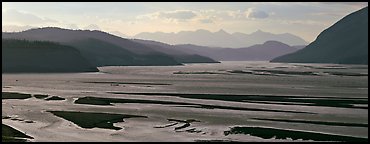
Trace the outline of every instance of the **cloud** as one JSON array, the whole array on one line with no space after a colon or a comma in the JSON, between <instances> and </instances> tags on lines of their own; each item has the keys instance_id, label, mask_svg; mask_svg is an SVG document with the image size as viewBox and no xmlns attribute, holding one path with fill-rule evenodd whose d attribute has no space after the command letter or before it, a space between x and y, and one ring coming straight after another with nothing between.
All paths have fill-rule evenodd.
<instances>
[{"instance_id":1,"label":"cloud","mask_svg":"<svg viewBox=\"0 0 370 144\"><path fill-rule=\"evenodd\" d=\"M206 24L215 23L221 21L247 20L250 19L250 20L257 19L264 19L270 16L271 15L261 10L257 10L254 8L250 8L245 11L239 10L216 10L212 9L192 10L186 10L164 11L159 11L142 15L137 16L136 19L139 20L162 20L162 22L175 22L173 23L182 22L197 22L202 24Z\"/></svg>"},{"instance_id":2,"label":"cloud","mask_svg":"<svg viewBox=\"0 0 370 144\"><path fill-rule=\"evenodd\" d=\"M86 30L101 30L101 29L98 25L94 24L91 24L83 28Z\"/></svg>"},{"instance_id":3,"label":"cloud","mask_svg":"<svg viewBox=\"0 0 370 144\"><path fill-rule=\"evenodd\" d=\"M282 23L280 24L296 25L304 25L319 26L325 26L323 27L327 26L327 24L323 22L311 20L279 20L278 22Z\"/></svg>"},{"instance_id":4,"label":"cloud","mask_svg":"<svg viewBox=\"0 0 370 144\"><path fill-rule=\"evenodd\" d=\"M27 26L10 25L3 25L2 27L2 31L5 32L19 32L27 30L34 28L35 28L35 27L27 25Z\"/></svg>"},{"instance_id":5,"label":"cloud","mask_svg":"<svg viewBox=\"0 0 370 144\"><path fill-rule=\"evenodd\" d=\"M30 25L37 24L53 23L57 23L58 21L48 18L42 18L33 14L25 12L18 11L14 9L10 9L5 11L2 16L3 16L3 22L11 23L26 24L24 25L28 24Z\"/></svg>"},{"instance_id":6,"label":"cloud","mask_svg":"<svg viewBox=\"0 0 370 144\"><path fill-rule=\"evenodd\" d=\"M194 12L189 10L177 10L177 11L161 12L160 12L158 16L161 18L173 19L186 20L191 19L197 16L198 15Z\"/></svg>"},{"instance_id":7,"label":"cloud","mask_svg":"<svg viewBox=\"0 0 370 144\"><path fill-rule=\"evenodd\" d=\"M172 21L177 21L175 22L182 21L187 21L192 19L196 17L197 15L197 13L193 11L189 10L176 10L174 11L163 11L151 13L143 15L141 15L137 16L137 19L146 19L148 18L153 20L154 19L162 19Z\"/></svg>"},{"instance_id":8,"label":"cloud","mask_svg":"<svg viewBox=\"0 0 370 144\"><path fill-rule=\"evenodd\" d=\"M322 2L320 3L327 4L339 4L346 5L361 6L368 6L368 2Z\"/></svg>"},{"instance_id":9,"label":"cloud","mask_svg":"<svg viewBox=\"0 0 370 144\"><path fill-rule=\"evenodd\" d=\"M238 10L236 11L226 11L226 13L229 13L227 14L233 18L239 19L244 18L244 15L242 11Z\"/></svg>"},{"instance_id":10,"label":"cloud","mask_svg":"<svg viewBox=\"0 0 370 144\"><path fill-rule=\"evenodd\" d=\"M311 13L308 15L315 16L336 16L337 17L342 16L344 15L337 12L313 12L315 13Z\"/></svg>"},{"instance_id":11,"label":"cloud","mask_svg":"<svg viewBox=\"0 0 370 144\"><path fill-rule=\"evenodd\" d=\"M200 19L199 22L206 24L210 23L214 23L213 20L209 19Z\"/></svg>"},{"instance_id":12,"label":"cloud","mask_svg":"<svg viewBox=\"0 0 370 144\"><path fill-rule=\"evenodd\" d=\"M269 14L265 12L260 10L256 10L255 8L250 8L244 11L240 10L217 10L219 11L213 10L204 10L200 11L200 15L203 17L210 18L214 21L216 20L221 21L240 20L255 19L263 19L269 17L269 16L274 14L274 12L272 12Z\"/></svg>"},{"instance_id":13,"label":"cloud","mask_svg":"<svg viewBox=\"0 0 370 144\"><path fill-rule=\"evenodd\" d=\"M80 28L75 24L68 24L66 27L70 29L77 30Z\"/></svg>"},{"instance_id":14,"label":"cloud","mask_svg":"<svg viewBox=\"0 0 370 144\"><path fill-rule=\"evenodd\" d=\"M245 14L247 18L252 19L263 19L269 17L269 14L263 11L252 9L254 8L249 8L246 12L245 10Z\"/></svg>"}]
</instances>

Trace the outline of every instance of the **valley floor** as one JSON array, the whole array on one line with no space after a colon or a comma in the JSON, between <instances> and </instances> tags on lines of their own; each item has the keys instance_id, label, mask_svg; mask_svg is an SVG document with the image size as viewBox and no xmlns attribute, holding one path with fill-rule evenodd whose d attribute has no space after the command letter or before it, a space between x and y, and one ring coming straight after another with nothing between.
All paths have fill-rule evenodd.
<instances>
[{"instance_id":1,"label":"valley floor","mask_svg":"<svg viewBox=\"0 0 370 144\"><path fill-rule=\"evenodd\" d=\"M182 141L315 141L368 141L368 65L302 64L291 64L260 62L223 62L211 64L188 64L184 66L140 66L118 67L100 67L100 73L38 74L2 74L2 123L22 132L31 137L26 141Z\"/></svg>"}]
</instances>

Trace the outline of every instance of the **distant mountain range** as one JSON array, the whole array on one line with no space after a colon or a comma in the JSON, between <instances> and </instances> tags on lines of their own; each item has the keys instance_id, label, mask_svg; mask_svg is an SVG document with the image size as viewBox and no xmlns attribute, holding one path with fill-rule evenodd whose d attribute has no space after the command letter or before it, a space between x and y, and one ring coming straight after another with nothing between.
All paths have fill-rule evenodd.
<instances>
[{"instance_id":1,"label":"distant mountain range","mask_svg":"<svg viewBox=\"0 0 370 144\"><path fill-rule=\"evenodd\" d=\"M151 40L135 39L127 39L104 32L95 30L72 30L52 27L31 29L26 31L10 33L2 32L2 65L3 72L93 72L99 70L95 67L106 66L155 66L180 65L184 63L216 63L219 61L243 61L247 60L260 61L270 60L274 62L307 63L328 63L351 64L368 64L368 9L367 7L345 17L321 33L314 42L306 46L304 41L298 37L288 34L283 34L277 35L264 32L258 31L249 35L239 33L229 34L223 30L213 33L203 30L199 30L195 32L182 32L175 34L170 34L174 37L168 37L169 41L175 40L179 37L188 38L186 43L197 43L198 45L190 44L183 44L173 45ZM261 43L248 46L236 47L241 45L242 40L248 44L255 43ZM168 34L162 33L158 33L164 37L168 36ZM218 47L204 46L198 46L201 45L214 45Z\"/></svg>"},{"instance_id":2,"label":"distant mountain range","mask_svg":"<svg viewBox=\"0 0 370 144\"><path fill-rule=\"evenodd\" d=\"M287 33L281 34L275 34L259 30L251 34L237 33L230 34L223 30L222 29L216 32L212 32L205 30L200 29L196 31L183 31L176 33L168 33L158 32L152 33L146 32L140 33L132 37L139 39L153 40L175 45L178 44L190 44L202 46L218 47L231 48L236 48L247 47L258 44L262 44L268 41L278 41L292 46L295 45L307 45L307 42L301 38L292 34Z\"/></svg>"},{"instance_id":3,"label":"distant mountain range","mask_svg":"<svg viewBox=\"0 0 370 144\"><path fill-rule=\"evenodd\" d=\"M61 45L74 49L79 52L79 56L75 55L75 57L81 56L80 59L86 60L88 64L86 66L98 67L105 66L153 66L176 65L180 65L184 63L217 63L218 61L251 60L258 60L265 61L285 54L294 52L303 46L292 47L286 44L276 41L269 41L248 47L236 48L231 48L211 47L191 45L171 45L164 43L155 41L136 39L126 39L105 32L94 30L95 31L85 30L72 30L53 27L49 27L45 28L37 28L24 31L11 33L3 32L2 35L3 42L6 40L13 39L33 41L47 41L54 42L54 45L50 45L51 48ZM12 51L7 50L3 52L3 56L20 56ZM53 49L40 49L36 52L43 53L48 53ZM8 65L11 63L8 58L3 60L3 64ZM67 53L69 52L60 53L67 56L64 58L68 58ZM67 69L60 70L66 73ZM76 69L72 69L69 71L76 71ZM5 47L9 50L9 45ZM9 67L4 67L5 69L9 69ZM18 64L12 63L13 66ZM24 65L25 68L30 67ZM48 68L50 65L46 64ZM44 61L48 61L46 58ZM34 69L29 71L35 71ZM4 70L8 71L12 70Z\"/></svg>"},{"instance_id":4,"label":"distant mountain range","mask_svg":"<svg viewBox=\"0 0 370 144\"><path fill-rule=\"evenodd\" d=\"M180 65L183 63L189 63L193 62L197 63L202 62L218 62L209 58L198 55L190 55L179 51L157 47L147 44L137 42L119 37L100 31L78 30L72 30L50 27L44 28L31 29L26 31L13 33L2 33L2 39L19 39L57 42L65 45L72 46L79 50L84 57L92 64L95 66L113 66L144 65ZM176 54L171 55L172 50ZM162 52L166 50L166 53Z\"/></svg>"},{"instance_id":5,"label":"distant mountain range","mask_svg":"<svg viewBox=\"0 0 370 144\"><path fill-rule=\"evenodd\" d=\"M184 63L216 63L215 61L216 59L207 58L210 56L208 56L202 55L198 53L196 53L190 52L179 47L174 45L171 45L159 42L147 40L134 39L130 39L133 41L139 43L144 44L151 47L152 48L157 50L160 52L173 56L175 60L180 61Z\"/></svg>"},{"instance_id":6,"label":"distant mountain range","mask_svg":"<svg viewBox=\"0 0 370 144\"><path fill-rule=\"evenodd\" d=\"M350 64L368 64L368 6L358 11L352 13L346 16L327 29L320 33L316 40L301 50L294 53L289 54L278 57L272 60L272 62L278 62L301 63L327 63Z\"/></svg>"},{"instance_id":7,"label":"distant mountain range","mask_svg":"<svg viewBox=\"0 0 370 144\"><path fill-rule=\"evenodd\" d=\"M209 57L216 60L223 61L268 61L276 57L297 51L299 49L277 41L268 41L262 44L259 44L248 47L240 48L222 48L212 47L198 46L189 44L183 45L176 45L177 50L181 50L191 54L197 54Z\"/></svg>"}]
</instances>

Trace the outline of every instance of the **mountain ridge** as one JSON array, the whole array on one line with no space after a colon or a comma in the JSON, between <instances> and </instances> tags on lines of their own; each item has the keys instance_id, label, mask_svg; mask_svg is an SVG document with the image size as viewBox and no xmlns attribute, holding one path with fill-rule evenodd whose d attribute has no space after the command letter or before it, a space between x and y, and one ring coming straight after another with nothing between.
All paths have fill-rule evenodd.
<instances>
[{"instance_id":1,"label":"mountain ridge","mask_svg":"<svg viewBox=\"0 0 370 144\"><path fill-rule=\"evenodd\" d=\"M270 61L273 62L280 62L303 63L326 63L349 64L368 64L368 7L365 7L346 16L341 19L328 28L321 32L318 36L315 41L314 41L304 48L294 53L289 54L281 56Z\"/></svg>"},{"instance_id":2,"label":"mountain ridge","mask_svg":"<svg viewBox=\"0 0 370 144\"><path fill-rule=\"evenodd\" d=\"M179 45L175 45L180 49L186 51L190 53L195 53L199 54L203 56L206 56L219 61L268 61L274 58L279 56L297 51L298 49L277 41L266 41L265 43L261 44L257 44L249 47L237 48L230 48L212 47L200 46L189 44Z\"/></svg>"},{"instance_id":3,"label":"mountain ridge","mask_svg":"<svg viewBox=\"0 0 370 144\"><path fill-rule=\"evenodd\" d=\"M85 47L94 47L93 45L83 44L76 44L88 39L94 43L102 47L95 47L94 53L90 50L94 55L88 55L91 57L95 57L95 55L99 55L101 60L99 63L94 65L98 66L137 65L179 65L186 61L187 63L192 62L196 63L201 62L217 62L211 59L198 56L198 59L185 58L191 55L184 53L179 53L176 55L171 55L165 54L161 48L151 46L153 45L139 43L132 40L119 37L102 31L96 30L73 30L55 27L48 27L44 28L38 28L25 31L21 32L9 33L2 33L2 38L10 38L21 39L34 40L47 41L58 42L62 43L66 45L72 45L81 50L90 51ZM104 47L109 47L111 54L115 54L114 51L124 54L122 50L126 50L126 52L131 54L132 58L115 56L116 61L120 61L123 63L116 63L112 61L110 56L97 52L98 48L101 52L108 48ZM201 58L208 59L208 61L202 61L204 60ZM132 62L131 63L127 63L126 59ZM86 58L93 61L93 58ZM104 59L107 59L106 63L104 63ZM108 44L102 44L104 43L110 43Z\"/></svg>"},{"instance_id":4,"label":"mountain ridge","mask_svg":"<svg viewBox=\"0 0 370 144\"><path fill-rule=\"evenodd\" d=\"M259 30L250 34L240 33L242 32L236 32L231 34L226 32L225 30L221 29L215 32L211 32L207 30L201 29L193 31L182 31L175 33L153 32L155 33L146 32L142 32L131 37L141 39L158 41L166 43L175 45L180 44L192 44L201 46L216 47L224 47L235 48L246 47L251 46L257 44L262 44L267 41L271 40L278 41L285 43L289 45L305 45L309 43L299 37L289 33L277 34L266 32Z\"/></svg>"}]
</instances>

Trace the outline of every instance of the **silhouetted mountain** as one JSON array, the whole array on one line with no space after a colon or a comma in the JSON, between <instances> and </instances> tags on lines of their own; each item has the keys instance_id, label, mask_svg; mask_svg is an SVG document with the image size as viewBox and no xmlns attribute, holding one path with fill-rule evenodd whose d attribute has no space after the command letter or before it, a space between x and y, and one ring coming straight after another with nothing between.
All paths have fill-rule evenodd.
<instances>
[{"instance_id":1,"label":"silhouetted mountain","mask_svg":"<svg viewBox=\"0 0 370 144\"><path fill-rule=\"evenodd\" d=\"M288 33L282 34L274 34L266 32L259 30L255 32L250 34L238 33L230 34L225 31L221 29L221 30L213 33L209 31L205 30L189 31L183 31L176 33L166 33L160 32L152 33L146 32L140 33L134 36L136 38L151 40L158 41L171 44L190 44L202 46L221 47L229 48L233 48L248 47L257 44L262 44L267 41L279 41L285 43L289 45L305 45L308 43L300 37Z\"/></svg>"},{"instance_id":2,"label":"silhouetted mountain","mask_svg":"<svg viewBox=\"0 0 370 144\"><path fill-rule=\"evenodd\" d=\"M130 37L118 31L112 31L108 33L110 33L110 34L120 37L124 38L128 38Z\"/></svg>"},{"instance_id":3,"label":"silhouetted mountain","mask_svg":"<svg viewBox=\"0 0 370 144\"><path fill-rule=\"evenodd\" d=\"M103 66L133 66L131 65L140 66L145 66L166 65L178 65L179 63L175 61L173 57L162 53L153 51L149 53L143 54L136 54L132 52L122 48L116 45L100 40L92 38L77 40L69 42L69 45L73 46L80 50L82 55L91 63L98 67Z\"/></svg>"},{"instance_id":4,"label":"silhouetted mountain","mask_svg":"<svg viewBox=\"0 0 370 144\"><path fill-rule=\"evenodd\" d=\"M52 28L43 28L33 29L17 33L2 33L3 38L24 39L31 40L48 41L59 42L66 45L71 45L77 48L90 62L96 66L114 66L123 65L121 66L132 65L179 65L184 62L206 62L201 59L192 59L192 55L188 55L184 53L179 52L175 55L171 55L167 54L157 46L153 46L152 44L147 44L136 42L132 40L126 39L116 36L100 31L78 30L72 30L57 28Z\"/></svg>"},{"instance_id":5,"label":"silhouetted mountain","mask_svg":"<svg viewBox=\"0 0 370 144\"><path fill-rule=\"evenodd\" d=\"M27 30L22 32L14 33L2 33L3 38L7 38L24 39L31 40L48 41L59 42L64 44L68 44L70 42L80 40L85 40L89 38L92 38L107 42L118 46L137 54L143 54L150 53L156 51L144 45L133 42L127 39L112 35L108 33L96 30L92 31L88 30L73 30L65 29L54 27L47 27L45 28L39 28Z\"/></svg>"},{"instance_id":6,"label":"silhouetted mountain","mask_svg":"<svg viewBox=\"0 0 370 144\"><path fill-rule=\"evenodd\" d=\"M206 56L216 60L223 61L246 61L250 60L257 61L263 61L270 60L276 57L286 54L294 52L299 49L297 49L283 43L275 41L268 41L263 44L260 44L244 48L224 48L210 47L191 45L190 44L184 45L177 45L176 49L177 48L180 50L185 51L189 53L196 53L200 55Z\"/></svg>"},{"instance_id":7,"label":"silhouetted mountain","mask_svg":"<svg viewBox=\"0 0 370 144\"><path fill-rule=\"evenodd\" d=\"M180 48L176 48L176 46L163 43L154 41L144 40L137 39L133 39L133 41L147 45L156 50L163 53L173 56L176 61L183 63L220 63L208 57L207 57L199 55L196 53L190 53L186 51L180 50Z\"/></svg>"},{"instance_id":8,"label":"silhouetted mountain","mask_svg":"<svg viewBox=\"0 0 370 144\"><path fill-rule=\"evenodd\" d=\"M328 63L351 64L368 64L368 7L367 7L346 16L333 25L327 29L320 33L316 40L307 46L303 49L291 54L289 54L273 59L272 62L279 62L302 63Z\"/></svg>"},{"instance_id":9,"label":"silhouetted mountain","mask_svg":"<svg viewBox=\"0 0 370 144\"><path fill-rule=\"evenodd\" d=\"M308 44L306 41L299 37L289 33L277 34L273 34L268 32L260 31L262 30L258 30L255 32L250 34L238 33L233 33L232 35L238 38L239 40L244 41L245 44L250 44L243 47L257 44L261 44L267 41L278 41L287 44L291 46L296 45L304 45Z\"/></svg>"},{"instance_id":10,"label":"silhouetted mountain","mask_svg":"<svg viewBox=\"0 0 370 144\"><path fill-rule=\"evenodd\" d=\"M85 59L83 57L79 51L72 47L50 42L33 41L19 40L8 40L2 39L2 73L8 73L31 72L96 72L99 70L93 66Z\"/></svg>"},{"instance_id":11,"label":"silhouetted mountain","mask_svg":"<svg viewBox=\"0 0 370 144\"><path fill-rule=\"evenodd\" d=\"M293 46L290 46L295 48L298 49L302 49L306 47L308 45L297 45Z\"/></svg>"}]
</instances>

